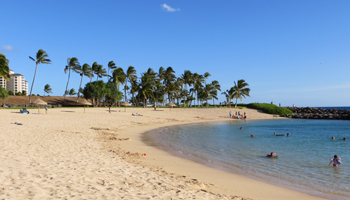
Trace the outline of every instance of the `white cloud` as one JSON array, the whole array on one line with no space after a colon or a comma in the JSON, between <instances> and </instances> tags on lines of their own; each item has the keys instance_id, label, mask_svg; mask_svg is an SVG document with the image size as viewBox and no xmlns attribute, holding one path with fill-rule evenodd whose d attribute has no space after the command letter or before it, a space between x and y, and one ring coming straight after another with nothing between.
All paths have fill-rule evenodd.
<instances>
[{"instance_id":1,"label":"white cloud","mask_svg":"<svg viewBox=\"0 0 350 200\"><path fill-rule=\"evenodd\" d=\"M175 9L166 4L162 4L161 6L163 9L164 10L168 11L169 12L180 11L179 7L178 9Z\"/></svg>"},{"instance_id":2,"label":"white cloud","mask_svg":"<svg viewBox=\"0 0 350 200\"><path fill-rule=\"evenodd\" d=\"M4 51L13 51L14 49L12 46L8 45L3 45L1 49Z\"/></svg>"}]
</instances>

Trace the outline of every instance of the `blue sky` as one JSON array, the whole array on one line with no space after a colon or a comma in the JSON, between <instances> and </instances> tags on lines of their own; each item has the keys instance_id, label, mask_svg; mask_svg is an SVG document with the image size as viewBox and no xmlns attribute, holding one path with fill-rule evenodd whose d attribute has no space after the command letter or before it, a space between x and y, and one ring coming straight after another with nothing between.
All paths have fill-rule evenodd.
<instances>
[{"instance_id":1,"label":"blue sky","mask_svg":"<svg viewBox=\"0 0 350 200\"><path fill-rule=\"evenodd\" d=\"M139 75L150 67L156 71L161 67L171 66L179 77L186 69L201 74L208 72L212 75L207 81L218 80L223 90L230 89L238 79L245 79L251 90L251 97L243 100L243 103L256 102L269 102L280 103L284 106L350 106L350 11L350 1L310 0L306 1L296 0L250 0L190 1L186 0L160 1L73 0L48 1L4 0L0 2L2 9L0 13L2 27L0 33L0 50L10 61L10 68L16 72L24 75L31 86L36 64L27 57L34 56L39 49L44 49L52 61L51 65L39 65L33 93L43 95L44 84L50 84L53 90L53 95L63 95L68 77L63 71L68 57L77 57L81 64L97 62L107 68L108 61L113 60L117 66L125 69L130 65L135 67ZM68 87L78 89L81 76L73 73ZM225 101L224 96L219 94L219 101ZM86 77L83 84L90 81Z\"/></svg>"}]
</instances>

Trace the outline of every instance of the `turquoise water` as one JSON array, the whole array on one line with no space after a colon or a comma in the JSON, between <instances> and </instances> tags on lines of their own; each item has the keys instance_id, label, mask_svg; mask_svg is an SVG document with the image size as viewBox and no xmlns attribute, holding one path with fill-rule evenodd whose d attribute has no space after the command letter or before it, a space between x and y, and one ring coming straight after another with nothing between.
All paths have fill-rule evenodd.
<instances>
[{"instance_id":1,"label":"turquoise water","mask_svg":"<svg viewBox=\"0 0 350 200\"><path fill-rule=\"evenodd\" d=\"M184 156L190 159L199 160L204 163L214 164L239 173L272 182L276 184L308 191L317 191L328 195L342 195L345 199L350 197L350 121L340 120L305 120L287 119L283 120L237 120L221 122L203 123L168 127L147 135L160 147ZM342 158L342 164L338 168L329 165L330 159L335 154ZM264 156L272 151L279 155L278 159L272 159ZM281 134L290 133L290 137L274 136L274 132ZM330 196L335 199L343 199L338 196ZM250 134L254 134L255 138L251 138ZM337 140L331 140L332 135ZM343 141L344 136L349 140Z\"/></svg>"}]
</instances>

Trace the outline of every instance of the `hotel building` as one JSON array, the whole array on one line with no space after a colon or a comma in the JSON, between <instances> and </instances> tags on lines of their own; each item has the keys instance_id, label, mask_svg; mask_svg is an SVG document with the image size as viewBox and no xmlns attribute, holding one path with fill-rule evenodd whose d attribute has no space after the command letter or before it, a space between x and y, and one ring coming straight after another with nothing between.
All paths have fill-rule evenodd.
<instances>
[{"instance_id":1,"label":"hotel building","mask_svg":"<svg viewBox=\"0 0 350 200\"><path fill-rule=\"evenodd\" d=\"M14 71L10 70L10 77L9 81L7 81L2 77L0 77L0 87L1 85L4 89L5 87L7 91L11 91L15 94L18 92L26 91L26 95L28 95L28 81L25 81L25 76L24 76L20 74L14 73Z\"/></svg>"}]
</instances>

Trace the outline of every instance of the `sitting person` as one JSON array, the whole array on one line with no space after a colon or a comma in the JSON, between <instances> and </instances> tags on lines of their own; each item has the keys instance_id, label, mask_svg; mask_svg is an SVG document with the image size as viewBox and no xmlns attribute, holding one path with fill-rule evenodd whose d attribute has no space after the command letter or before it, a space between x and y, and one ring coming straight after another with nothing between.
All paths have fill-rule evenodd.
<instances>
[{"instance_id":1,"label":"sitting person","mask_svg":"<svg viewBox=\"0 0 350 200\"><path fill-rule=\"evenodd\" d=\"M141 114L137 113L132 113L133 116L143 116Z\"/></svg>"}]
</instances>

